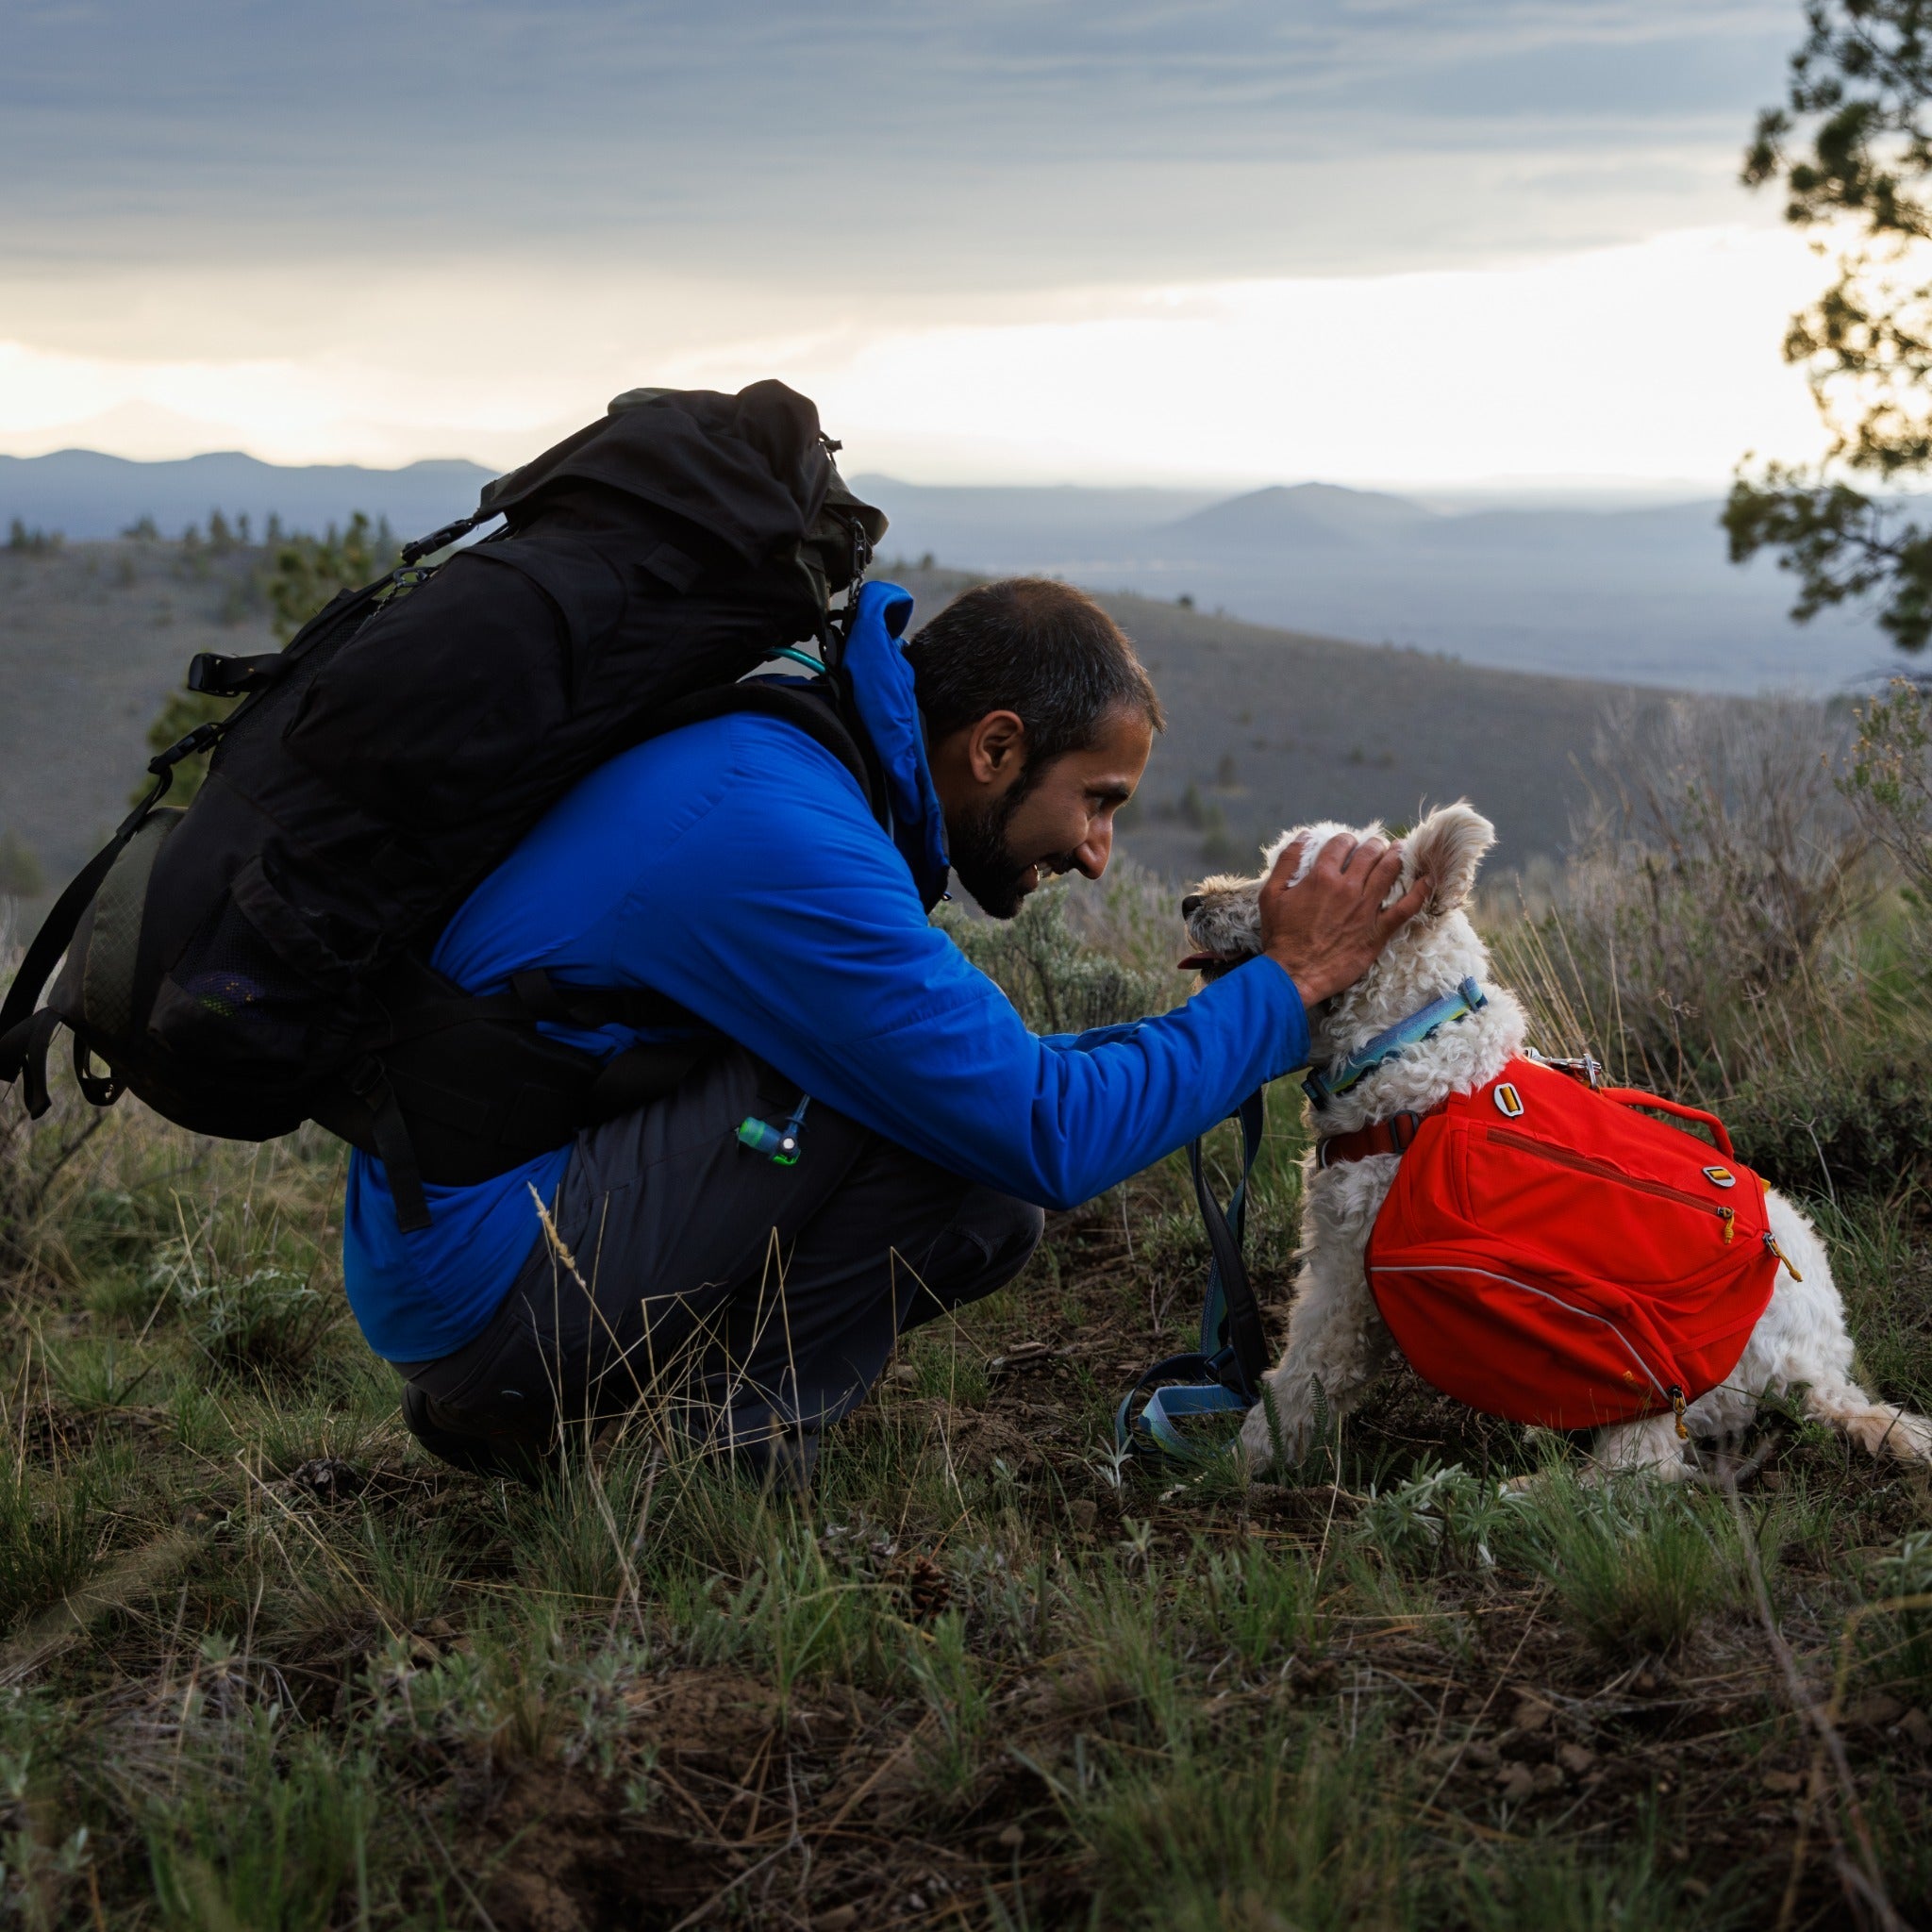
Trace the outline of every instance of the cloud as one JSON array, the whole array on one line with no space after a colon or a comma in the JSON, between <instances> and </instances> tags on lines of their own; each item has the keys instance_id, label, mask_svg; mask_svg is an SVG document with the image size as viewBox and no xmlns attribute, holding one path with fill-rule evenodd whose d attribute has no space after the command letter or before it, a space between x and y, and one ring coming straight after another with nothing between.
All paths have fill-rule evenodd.
<instances>
[{"instance_id":1,"label":"cloud","mask_svg":"<svg viewBox=\"0 0 1932 1932\"><path fill-rule=\"evenodd\" d=\"M862 460L921 475L1408 475L1549 467L1575 419L1575 471L1622 473L1654 448L1652 474L1718 475L1739 446L1798 438L1775 336L1817 275L1734 177L1754 108L1777 98L1799 23L1789 0L858 0L835 8L739 0L340 0L326 8L257 0L25 0L9 9L0 99L0 446L21 453L79 441L146 457L225 445L285 460L515 459L640 380L739 382L777 371L820 392L873 445Z\"/></svg>"},{"instance_id":2,"label":"cloud","mask_svg":"<svg viewBox=\"0 0 1932 1932\"><path fill-rule=\"evenodd\" d=\"M1683 477L1716 486L1746 448L1793 458L1813 454L1819 433L1802 384L1778 358L1784 315L1815 285L1819 265L1796 235L1733 230L1685 233L1499 270L1440 271L1384 277L1285 278L1067 293L1025 309L921 325L711 335L673 328L648 357L624 341L619 315L592 305L572 311L582 352L561 360L537 353L537 332L560 325L558 308L533 297L521 320L530 353L494 368L488 341L443 341L431 308L405 331L391 308L391 358L140 362L0 348L0 446L24 454L77 442L149 457L231 446L277 460L399 462L457 453L508 467L597 411L607 396L641 379L729 389L774 374L812 395L853 466L924 481L1181 481L1234 484L1307 478L1439 486L1482 477Z\"/></svg>"},{"instance_id":3,"label":"cloud","mask_svg":"<svg viewBox=\"0 0 1932 1932\"><path fill-rule=\"evenodd\" d=\"M1736 218L1735 163L1752 109L1776 95L1797 21L1779 0L861 0L834 9L726 0L704 7L574 0L344 0L325 9L256 0L190 0L163 8L121 3L15 8L0 83L0 168L33 188L0 211L0 251L53 275L107 253L128 260L351 258L357 252L625 257L658 274L751 281L809 273L854 286L1035 287L1074 281L1384 271L1647 234L1668 202L1675 224Z\"/></svg>"}]
</instances>

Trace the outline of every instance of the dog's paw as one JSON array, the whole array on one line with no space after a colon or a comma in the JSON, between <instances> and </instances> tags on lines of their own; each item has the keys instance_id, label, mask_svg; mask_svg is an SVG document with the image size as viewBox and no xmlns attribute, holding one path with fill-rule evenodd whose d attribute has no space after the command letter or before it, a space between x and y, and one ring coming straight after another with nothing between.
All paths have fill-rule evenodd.
<instances>
[{"instance_id":1,"label":"dog's paw","mask_svg":"<svg viewBox=\"0 0 1932 1932\"><path fill-rule=\"evenodd\" d=\"M1275 1457L1275 1448L1265 1404L1257 1404L1246 1415L1237 1441L1237 1452L1249 1476L1257 1479L1266 1475L1273 1467Z\"/></svg>"}]
</instances>

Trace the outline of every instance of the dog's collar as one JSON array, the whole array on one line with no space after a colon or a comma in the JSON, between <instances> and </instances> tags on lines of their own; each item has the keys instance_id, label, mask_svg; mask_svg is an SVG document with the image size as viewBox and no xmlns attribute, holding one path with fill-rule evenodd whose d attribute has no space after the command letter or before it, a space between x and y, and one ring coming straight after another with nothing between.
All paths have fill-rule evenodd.
<instances>
[{"instance_id":1,"label":"dog's collar","mask_svg":"<svg viewBox=\"0 0 1932 1932\"><path fill-rule=\"evenodd\" d=\"M1410 1048L1431 1039L1445 1024L1464 1019L1486 1006L1487 997L1474 977L1466 977L1455 991L1440 998L1378 1035L1341 1061L1332 1063L1328 1072L1311 1071L1301 1084L1312 1107L1320 1112L1334 1098L1348 1091L1372 1074Z\"/></svg>"}]
</instances>

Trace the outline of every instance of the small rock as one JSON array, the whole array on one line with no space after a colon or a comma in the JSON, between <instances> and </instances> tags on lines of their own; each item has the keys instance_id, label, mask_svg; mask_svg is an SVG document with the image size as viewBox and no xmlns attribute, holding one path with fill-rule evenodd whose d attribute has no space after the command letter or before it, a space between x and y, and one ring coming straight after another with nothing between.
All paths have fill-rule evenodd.
<instances>
[{"instance_id":1,"label":"small rock","mask_svg":"<svg viewBox=\"0 0 1932 1932\"><path fill-rule=\"evenodd\" d=\"M1076 1530L1090 1532L1094 1528L1098 1512L1097 1505L1092 1498L1076 1498L1069 1505L1069 1516Z\"/></svg>"},{"instance_id":2,"label":"small rock","mask_svg":"<svg viewBox=\"0 0 1932 1932\"><path fill-rule=\"evenodd\" d=\"M1554 1714L1550 1706L1533 1698L1525 1697L1516 1706L1511 1721L1513 1727L1523 1732L1533 1732L1541 1729L1549 1724Z\"/></svg>"},{"instance_id":3,"label":"small rock","mask_svg":"<svg viewBox=\"0 0 1932 1932\"><path fill-rule=\"evenodd\" d=\"M1596 1755L1588 1748L1571 1741L1560 1746L1557 1754L1557 1760L1567 1772L1581 1777L1595 1766Z\"/></svg>"},{"instance_id":4,"label":"small rock","mask_svg":"<svg viewBox=\"0 0 1932 1932\"><path fill-rule=\"evenodd\" d=\"M1898 1721L1905 1714L1905 1707L1898 1699L1883 1692L1869 1692L1854 1701L1844 1711L1842 1722L1851 1728L1881 1729Z\"/></svg>"},{"instance_id":5,"label":"small rock","mask_svg":"<svg viewBox=\"0 0 1932 1932\"><path fill-rule=\"evenodd\" d=\"M894 1364L889 1372L889 1379L896 1384L904 1386L916 1384L918 1380L918 1371L911 1363L902 1361Z\"/></svg>"},{"instance_id":6,"label":"small rock","mask_svg":"<svg viewBox=\"0 0 1932 1932\"><path fill-rule=\"evenodd\" d=\"M849 1904L833 1907L813 1917L811 1921L813 1932L846 1932L858 1923L858 1915L857 1907Z\"/></svg>"},{"instance_id":7,"label":"small rock","mask_svg":"<svg viewBox=\"0 0 1932 1932\"><path fill-rule=\"evenodd\" d=\"M916 1890L907 1894L905 1904L907 1910L915 1913L922 1913L927 1908L927 1902L922 1893Z\"/></svg>"},{"instance_id":8,"label":"small rock","mask_svg":"<svg viewBox=\"0 0 1932 1932\"><path fill-rule=\"evenodd\" d=\"M1683 1890L1693 1897L1701 1900L1708 1896L1712 1889L1708 1882L1699 1877L1690 1876L1683 1880Z\"/></svg>"},{"instance_id":9,"label":"small rock","mask_svg":"<svg viewBox=\"0 0 1932 1932\"><path fill-rule=\"evenodd\" d=\"M1649 1667L1640 1671L1631 1681L1630 1689L1637 1693L1646 1695L1654 1693L1659 1687L1660 1681L1657 1674Z\"/></svg>"},{"instance_id":10,"label":"small rock","mask_svg":"<svg viewBox=\"0 0 1932 1932\"><path fill-rule=\"evenodd\" d=\"M1806 1781L1802 1774L1783 1770L1770 1770L1763 1774L1760 1782L1766 1790L1782 1795L1794 1795L1803 1790Z\"/></svg>"},{"instance_id":11,"label":"small rock","mask_svg":"<svg viewBox=\"0 0 1932 1932\"><path fill-rule=\"evenodd\" d=\"M1765 1491L1774 1492L1781 1491L1784 1485L1783 1472L1774 1467L1763 1470L1757 1477L1757 1487ZM1708 1891L1709 1886L1704 1885L1700 1897ZM1701 1883L1701 1881L1687 1881L1687 1887L1692 1883Z\"/></svg>"},{"instance_id":12,"label":"small rock","mask_svg":"<svg viewBox=\"0 0 1932 1932\"><path fill-rule=\"evenodd\" d=\"M1463 1752L1463 1761L1482 1769L1491 1769L1499 1763L1501 1755L1498 1745L1492 1740L1475 1739L1467 1742Z\"/></svg>"},{"instance_id":13,"label":"small rock","mask_svg":"<svg viewBox=\"0 0 1932 1932\"><path fill-rule=\"evenodd\" d=\"M1522 1801L1533 1795L1538 1788L1535 1774L1528 1766L1521 1763L1512 1763L1498 1770L1494 1774L1494 1781L1505 1798L1513 1801Z\"/></svg>"},{"instance_id":14,"label":"small rock","mask_svg":"<svg viewBox=\"0 0 1932 1932\"><path fill-rule=\"evenodd\" d=\"M1906 1712L1898 1724L1899 1731L1913 1746L1922 1751L1932 1749L1932 1722L1923 1708L1915 1707Z\"/></svg>"},{"instance_id":15,"label":"small rock","mask_svg":"<svg viewBox=\"0 0 1932 1932\"><path fill-rule=\"evenodd\" d=\"M1016 1851L1024 1843L1024 1831L1018 1824L1010 1824L999 1832L996 1841L1001 1847L1009 1851Z\"/></svg>"},{"instance_id":16,"label":"small rock","mask_svg":"<svg viewBox=\"0 0 1932 1932\"><path fill-rule=\"evenodd\" d=\"M1565 1782L1565 1772L1556 1762L1544 1762L1534 1767L1531 1774L1533 1788L1538 1792L1548 1792L1561 1790Z\"/></svg>"}]
</instances>

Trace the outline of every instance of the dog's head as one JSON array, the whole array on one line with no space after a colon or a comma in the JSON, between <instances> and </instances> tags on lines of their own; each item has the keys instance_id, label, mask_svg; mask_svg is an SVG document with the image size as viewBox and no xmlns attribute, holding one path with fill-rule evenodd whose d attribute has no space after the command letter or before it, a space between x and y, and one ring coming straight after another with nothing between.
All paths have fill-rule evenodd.
<instances>
[{"instance_id":1,"label":"dog's head","mask_svg":"<svg viewBox=\"0 0 1932 1932\"><path fill-rule=\"evenodd\" d=\"M1488 956L1465 911L1482 858L1495 841L1494 826L1465 801L1431 811L1402 841L1403 867L1389 900L1398 899L1420 875L1432 880L1432 892L1423 910L1403 928L1363 979L1309 1014L1315 1062L1339 1057L1457 985L1463 977L1485 973ZM1258 889L1284 850L1301 844L1295 877L1305 876L1328 841L1341 834L1359 840L1389 836L1379 823L1358 827L1325 822L1289 829L1265 851L1259 876L1215 875L1200 882L1182 902L1183 918L1195 951L1182 961L1211 981L1260 951Z\"/></svg>"}]
</instances>

